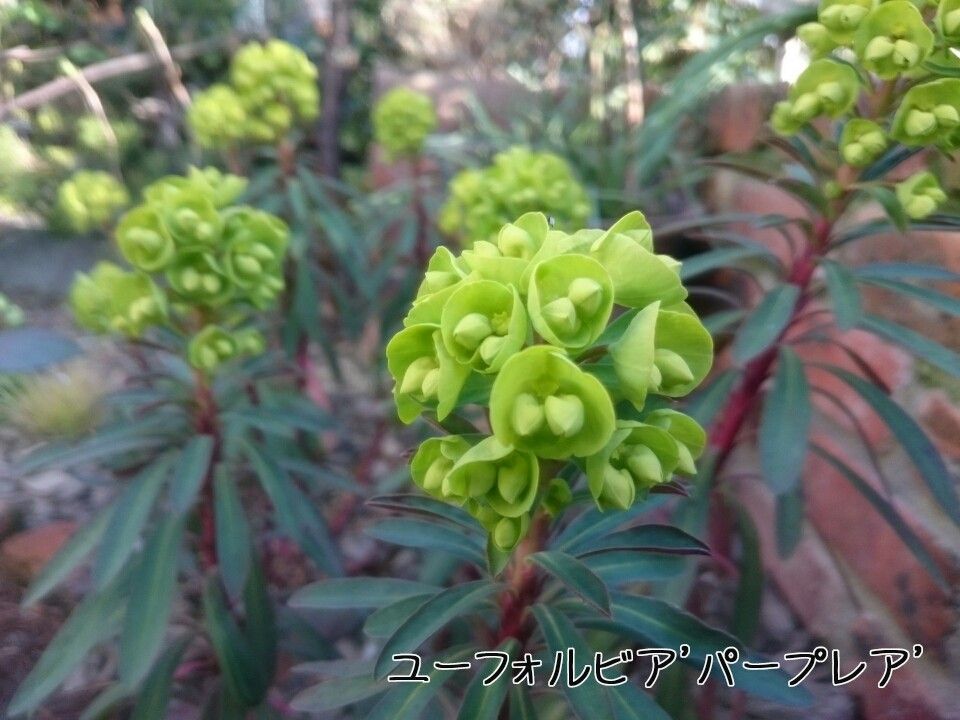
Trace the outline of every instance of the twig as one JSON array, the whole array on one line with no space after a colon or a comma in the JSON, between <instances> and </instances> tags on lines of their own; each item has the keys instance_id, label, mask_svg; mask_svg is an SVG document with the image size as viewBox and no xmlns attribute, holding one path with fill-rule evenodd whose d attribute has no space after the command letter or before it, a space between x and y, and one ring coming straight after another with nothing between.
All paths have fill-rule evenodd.
<instances>
[{"instance_id":1,"label":"twig","mask_svg":"<svg viewBox=\"0 0 960 720\"><path fill-rule=\"evenodd\" d=\"M109 147L114 173L117 177L122 178L120 164L120 154L119 141L107 115L101 99L90 83L72 62L65 58L59 62L64 75L74 83L81 94L89 110L97 119L106 142Z\"/></svg>"},{"instance_id":2,"label":"twig","mask_svg":"<svg viewBox=\"0 0 960 720\"><path fill-rule=\"evenodd\" d=\"M110 59L89 65L78 72L91 85L116 77L141 73L157 67L160 63L152 52L142 52ZM75 82L68 77L60 77L22 94L0 105L0 119L14 111L34 108L57 99L75 90ZM181 45L170 49L171 58L180 61L187 60L211 51L231 46L236 40L232 35L198 42Z\"/></svg>"},{"instance_id":3,"label":"twig","mask_svg":"<svg viewBox=\"0 0 960 720\"><path fill-rule=\"evenodd\" d=\"M139 8L134 12L138 27L149 46L150 50L157 61L164 69L165 79L173 96L184 110L190 106L191 101L189 93L183 83L181 70L175 61L159 29L145 8Z\"/></svg>"}]
</instances>

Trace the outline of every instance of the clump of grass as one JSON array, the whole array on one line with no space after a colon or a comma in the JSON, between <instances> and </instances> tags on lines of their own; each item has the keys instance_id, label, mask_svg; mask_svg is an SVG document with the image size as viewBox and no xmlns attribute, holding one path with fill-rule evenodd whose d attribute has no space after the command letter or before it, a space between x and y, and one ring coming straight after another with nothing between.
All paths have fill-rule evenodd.
<instances>
[{"instance_id":1,"label":"clump of grass","mask_svg":"<svg viewBox=\"0 0 960 720\"><path fill-rule=\"evenodd\" d=\"M4 382L0 383L0 414L8 422L31 438L76 438L88 433L96 427L102 416L101 400L108 388L102 377L88 360L78 360L39 374L4 378Z\"/></svg>"}]
</instances>

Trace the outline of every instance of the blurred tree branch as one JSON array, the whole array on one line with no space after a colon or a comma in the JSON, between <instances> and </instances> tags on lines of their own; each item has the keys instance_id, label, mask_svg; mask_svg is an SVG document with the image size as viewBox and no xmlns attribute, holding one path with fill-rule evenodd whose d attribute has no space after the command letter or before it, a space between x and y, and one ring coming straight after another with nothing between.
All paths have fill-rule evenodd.
<instances>
[{"instance_id":1,"label":"blurred tree branch","mask_svg":"<svg viewBox=\"0 0 960 720\"><path fill-rule=\"evenodd\" d=\"M347 70L355 61L355 53L352 52L351 39L352 0L331 0L332 25L328 26L327 45L322 77L322 111L319 123L319 143L322 174L328 177L338 177L340 161L339 152L339 137L342 96L346 83Z\"/></svg>"},{"instance_id":2,"label":"blurred tree branch","mask_svg":"<svg viewBox=\"0 0 960 720\"><path fill-rule=\"evenodd\" d=\"M79 71L85 81L91 85L113 78L145 72L162 65L161 61L154 52L141 52L110 59L89 65ZM16 110L27 110L47 103L76 90L76 81L68 77L60 77L23 93L0 106L0 119ZM173 59L179 61L188 60L208 52L232 46L238 41L231 35L193 43L189 43L170 48L170 54Z\"/></svg>"}]
</instances>

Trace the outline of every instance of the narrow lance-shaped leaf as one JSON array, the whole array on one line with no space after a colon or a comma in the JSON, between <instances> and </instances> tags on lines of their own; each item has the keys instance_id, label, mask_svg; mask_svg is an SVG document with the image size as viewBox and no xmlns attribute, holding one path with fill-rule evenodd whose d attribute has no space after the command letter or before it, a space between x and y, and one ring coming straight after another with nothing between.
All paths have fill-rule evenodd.
<instances>
[{"instance_id":1,"label":"narrow lance-shaped leaf","mask_svg":"<svg viewBox=\"0 0 960 720\"><path fill-rule=\"evenodd\" d=\"M376 677L384 677L395 665L393 654L414 652L421 644L455 618L472 611L501 589L501 585L484 580L480 580L455 586L447 589L432 598L415 611L397 630L384 645L378 657L374 671Z\"/></svg>"},{"instance_id":2,"label":"narrow lance-shaped leaf","mask_svg":"<svg viewBox=\"0 0 960 720\"><path fill-rule=\"evenodd\" d=\"M190 509L194 502L209 468L212 457L214 446L213 438L208 435L199 435L191 440L183 450L174 469L170 485L170 502L175 512L183 513Z\"/></svg>"},{"instance_id":3,"label":"narrow lance-shaped leaf","mask_svg":"<svg viewBox=\"0 0 960 720\"><path fill-rule=\"evenodd\" d=\"M170 466L169 457L155 462L134 479L113 506L113 510L105 534L107 540L100 545L93 569L93 579L96 587L102 588L117 575L133 551L142 530L150 514Z\"/></svg>"},{"instance_id":4,"label":"narrow lance-shaped leaf","mask_svg":"<svg viewBox=\"0 0 960 720\"><path fill-rule=\"evenodd\" d=\"M903 347L913 354L955 377L960 377L960 354L906 327L869 314L861 320L860 327L869 331Z\"/></svg>"},{"instance_id":5,"label":"narrow lance-shaped leaf","mask_svg":"<svg viewBox=\"0 0 960 720\"><path fill-rule=\"evenodd\" d=\"M505 673L495 681L489 684L484 684L486 672L478 671L468 686L458 713L458 720L497 720L511 684L509 676ZM518 649L518 642L511 637L497 648L497 652L506 653L511 660L515 656Z\"/></svg>"},{"instance_id":6,"label":"narrow lance-shaped leaf","mask_svg":"<svg viewBox=\"0 0 960 720\"><path fill-rule=\"evenodd\" d=\"M943 459L933 444L915 420L908 415L901 407L875 386L856 375L840 368L830 367L829 370L854 389L873 409L890 429L892 436L898 440L910 458L940 506L955 523L960 525L960 505L951 475L947 469Z\"/></svg>"},{"instance_id":7,"label":"narrow lance-shaped leaf","mask_svg":"<svg viewBox=\"0 0 960 720\"><path fill-rule=\"evenodd\" d=\"M357 577L327 579L306 586L296 591L288 602L291 607L313 609L348 609L379 608L410 597L427 593L438 592L440 588L424 583L402 579L389 578Z\"/></svg>"},{"instance_id":8,"label":"narrow lance-shaped leaf","mask_svg":"<svg viewBox=\"0 0 960 720\"><path fill-rule=\"evenodd\" d=\"M238 598L245 584L250 567L251 547L250 530L239 495L234 478L229 476L221 465L214 479L214 499L217 563L230 598Z\"/></svg>"},{"instance_id":9,"label":"narrow lance-shaped leaf","mask_svg":"<svg viewBox=\"0 0 960 720\"><path fill-rule=\"evenodd\" d=\"M574 657L584 658L593 656L591 649L569 619L559 611L544 604L535 604L532 609L533 613L542 632L548 649L551 655L562 654L566 660L568 649L572 649ZM602 687L595 682L588 682L574 687L569 683L560 681L561 686L573 711L580 720L590 720L612 716L608 697ZM566 668L567 672L574 673L576 669Z\"/></svg>"},{"instance_id":10,"label":"narrow lance-shaped leaf","mask_svg":"<svg viewBox=\"0 0 960 720\"><path fill-rule=\"evenodd\" d=\"M777 494L788 492L797 485L800 479L806 454L812 413L809 388L802 362L793 350L784 346L780 352L780 359L774 376L772 388L765 395L759 430L759 444L761 467L767 485Z\"/></svg>"},{"instance_id":11,"label":"narrow lance-shaped leaf","mask_svg":"<svg viewBox=\"0 0 960 720\"><path fill-rule=\"evenodd\" d=\"M610 614L609 599L609 594L603 581L598 577L585 565L574 557L561 552L539 552L530 555L528 559L542 568L562 583L566 588L586 601L605 614Z\"/></svg>"},{"instance_id":12,"label":"narrow lance-shaped leaf","mask_svg":"<svg viewBox=\"0 0 960 720\"><path fill-rule=\"evenodd\" d=\"M189 643L189 638L182 638L165 650L156 663L137 694L137 700L129 720L162 720L166 717L176 670L184 651Z\"/></svg>"},{"instance_id":13,"label":"narrow lance-shaped leaf","mask_svg":"<svg viewBox=\"0 0 960 720\"><path fill-rule=\"evenodd\" d=\"M62 548L44 566L22 601L23 607L29 607L41 599L68 576L90 553L93 548L102 538L112 511L110 506L100 512L95 519L78 529Z\"/></svg>"},{"instance_id":14,"label":"narrow lance-shaped leaf","mask_svg":"<svg viewBox=\"0 0 960 720\"><path fill-rule=\"evenodd\" d=\"M830 452L818 446L814 446L813 450L843 476L874 508L882 516L940 587L946 589L948 584L935 560L920 537L915 534L893 505L884 498L863 478L851 467Z\"/></svg>"},{"instance_id":15,"label":"narrow lance-shaped leaf","mask_svg":"<svg viewBox=\"0 0 960 720\"><path fill-rule=\"evenodd\" d=\"M177 563L183 531L183 519L174 515L166 518L147 543L142 558L133 578L133 588L120 641L120 681L129 689L133 689L148 672L160 648L167 629L177 577Z\"/></svg>"},{"instance_id":16,"label":"narrow lance-shaped leaf","mask_svg":"<svg viewBox=\"0 0 960 720\"><path fill-rule=\"evenodd\" d=\"M841 330L848 330L853 328L859 320L862 314L861 302L854 275L845 267L832 261L824 261L822 265L824 269L826 282L832 303L837 325Z\"/></svg>"},{"instance_id":17,"label":"narrow lance-shaped leaf","mask_svg":"<svg viewBox=\"0 0 960 720\"><path fill-rule=\"evenodd\" d=\"M733 355L738 362L745 363L769 348L780 336L791 320L800 292L800 287L787 283L775 288L768 293L749 316L744 320L733 342Z\"/></svg>"}]
</instances>

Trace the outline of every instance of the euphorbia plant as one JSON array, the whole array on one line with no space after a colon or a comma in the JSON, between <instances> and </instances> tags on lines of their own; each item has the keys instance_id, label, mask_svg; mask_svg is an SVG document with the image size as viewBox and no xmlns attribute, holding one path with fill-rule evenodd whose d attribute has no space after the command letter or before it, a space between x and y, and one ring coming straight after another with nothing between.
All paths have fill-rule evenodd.
<instances>
[{"instance_id":1,"label":"euphorbia plant","mask_svg":"<svg viewBox=\"0 0 960 720\"><path fill-rule=\"evenodd\" d=\"M552 218L558 229L570 231L582 227L591 213L590 199L568 163L561 157L549 152L538 152L523 146L515 146L495 155L488 167L463 169L450 181L448 198L439 215L439 225L442 231L469 247L474 241L493 241L502 226L528 211L542 212Z\"/></svg>"},{"instance_id":2,"label":"euphorbia plant","mask_svg":"<svg viewBox=\"0 0 960 720\"><path fill-rule=\"evenodd\" d=\"M411 579L359 578L325 581L300 590L290 602L301 608L370 608L365 633L384 641L375 658L326 664L327 680L296 697L293 707L315 711L356 703L373 706L367 717L552 717L667 717L634 680L614 688L602 688L593 677L582 685L546 683L552 661L572 647L578 667L593 663L594 651L610 655L638 643L660 647L690 643L689 661L700 665L707 654L738 641L662 601L638 593L637 581L663 576L674 559L647 554L707 554L702 542L673 526L638 523L645 514L684 487L676 476L690 476L705 443L705 433L671 401L692 391L708 373L714 356L711 337L687 303L676 260L655 253L651 229L641 213L634 211L606 230L552 231L544 214L529 213L503 226L496 237L458 255L440 247L433 256L405 325L386 347L399 417L407 424L424 415L444 434L424 440L409 462L413 481L425 494L383 496L370 502L399 515L377 523L371 533L392 543L449 554L458 561L451 573ZM503 651L512 661L533 656L545 664L534 684L513 683L513 672L486 684L480 661L488 651ZM392 684L384 679L390 673L404 674L395 656L422 651L428 683ZM747 678L745 687L790 701L791 691ZM467 673L442 673L432 661L471 661ZM450 702L438 701L441 685Z\"/></svg>"},{"instance_id":3,"label":"euphorbia plant","mask_svg":"<svg viewBox=\"0 0 960 720\"><path fill-rule=\"evenodd\" d=\"M879 492L844 459L814 436L813 397L845 416L864 443L877 473L883 474L862 424L841 391L858 397L891 429L946 516L960 524L960 503L945 463L922 429L891 396L871 358L844 331L859 329L901 346L937 370L952 376L960 376L960 354L913 330L868 312L860 296L861 287L882 288L894 297L915 300L952 315L960 314L960 303L953 297L912 281L956 281L960 276L948 269L911 262L850 263L849 247L901 231L957 231L960 221L941 180L941 159L960 148L960 83L954 36L956 3L856 0L824 0L819 6L819 22L802 26L798 32L816 57L774 109L770 125L781 136L771 142L783 158L774 174L732 157L718 163L779 186L805 207L799 217L768 216L757 219L761 226L780 228L786 251L778 256L725 227L726 217L684 224L685 232L698 225L708 229L705 236L744 244L742 249L720 248L688 262L686 277L735 261L760 279L764 292L750 311L736 310L717 317L715 327L736 328L732 344L733 364L704 396L714 418L703 487L720 487L731 451L752 438L748 426L757 417L761 475L777 498L778 542L783 553L791 552L800 535L803 517L803 465L809 451L823 457L877 509L938 583L945 581L925 545L899 514L889 492ZM711 503L712 549L723 556L734 549L729 537L738 522L730 516L729 495L704 493L702 501ZM809 346L833 347L847 362L843 365L803 360Z\"/></svg>"},{"instance_id":4,"label":"euphorbia plant","mask_svg":"<svg viewBox=\"0 0 960 720\"><path fill-rule=\"evenodd\" d=\"M235 202L246 185L243 179L209 168L159 180L145 189L143 202L122 216L116 230L117 247L128 267L105 261L75 280L70 296L74 316L81 327L120 338L143 370L109 400L110 421L93 435L74 444L51 444L30 455L20 467L25 472L51 464L82 466L94 461L114 474L121 486L114 501L73 537L44 570L26 596L27 604L37 601L64 580L73 569L91 555L88 592L17 693L9 709L11 716L31 712L61 683L92 648L119 635L118 679L94 703L99 709L131 704L135 718L164 717L170 695L182 682L205 688L209 704L226 717L238 717L265 703L273 676L277 638L271 603L258 557L260 545L246 514L250 497L263 493L273 507L272 525L299 544L316 565L331 573L339 573L339 562L327 539L323 520L291 471L291 463L314 458L307 434L328 427L325 416L295 394L282 362L267 350L261 322L284 286L281 271L288 244L288 227L274 215ZM254 473L260 484L245 482Z\"/></svg>"}]
</instances>

